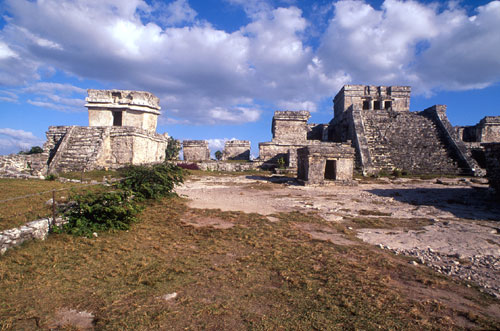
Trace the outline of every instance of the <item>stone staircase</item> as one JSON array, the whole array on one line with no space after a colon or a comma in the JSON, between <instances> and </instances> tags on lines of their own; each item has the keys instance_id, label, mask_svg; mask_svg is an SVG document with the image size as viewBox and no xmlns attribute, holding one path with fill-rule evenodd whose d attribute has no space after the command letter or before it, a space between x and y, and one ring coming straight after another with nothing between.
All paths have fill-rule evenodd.
<instances>
[{"instance_id":1,"label":"stone staircase","mask_svg":"<svg viewBox=\"0 0 500 331\"><path fill-rule=\"evenodd\" d=\"M79 127L75 126L70 128L66 133L59 144L56 152L49 165L49 172L64 172L88 170L89 167L94 164L103 148L103 141L109 134L109 128L105 127Z\"/></svg>"},{"instance_id":2,"label":"stone staircase","mask_svg":"<svg viewBox=\"0 0 500 331\"><path fill-rule=\"evenodd\" d=\"M379 171L391 172L395 168L407 171L416 174L432 173L437 174L457 174L463 172L452 152L447 146L440 132L432 120L417 112L399 113L384 111L369 111L362 114L364 132L373 168Z\"/></svg>"}]
</instances>

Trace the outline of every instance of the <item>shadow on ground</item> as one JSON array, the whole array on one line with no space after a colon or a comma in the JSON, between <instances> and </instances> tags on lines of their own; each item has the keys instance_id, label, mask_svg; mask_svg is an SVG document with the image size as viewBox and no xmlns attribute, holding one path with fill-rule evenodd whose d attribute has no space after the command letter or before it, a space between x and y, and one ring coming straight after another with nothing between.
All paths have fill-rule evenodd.
<instances>
[{"instance_id":1,"label":"shadow on ground","mask_svg":"<svg viewBox=\"0 0 500 331\"><path fill-rule=\"evenodd\" d=\"M493 195L487 188L467 187L455 187L453 188L414 188L410 189L406 188L396 189L372 189L367 191L371 193L383 197L391 197L399 202L408 203L417 206L432 206L441 210L451 213L457 217L478 220L491 220L500 221L500 207L498 202Z\"/></svg>"},{"instance_id":2,"label":"shadow on ground","mask_svg":"<svg viewBox=\"0 0 500 331\"><path fill-rule=\"evenodd\" d=\"M259 181L263 181L275 184L283 184L285 183L289 185L297 186L301 186L301 184L297 181L295 177L281 176L266 176L250 175L245 178L250 179Z\"/></svg>"}]
</instances>

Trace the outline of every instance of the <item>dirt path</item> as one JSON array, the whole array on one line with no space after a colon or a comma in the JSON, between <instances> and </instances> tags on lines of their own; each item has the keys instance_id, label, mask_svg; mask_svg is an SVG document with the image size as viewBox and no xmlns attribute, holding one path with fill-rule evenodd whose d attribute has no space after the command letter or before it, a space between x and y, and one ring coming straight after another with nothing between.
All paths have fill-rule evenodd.
<instances>
[{"instance_id":1,"label":"dirt path","mask_svg":"<svg viewBox=\"0 0 500 331\"><path fill-rule=\"evenodd\" d=\"M286 177L232 176L191 177L182 187L177 188L177 193L188 198L190 208L219 209L226 211L239 211L264 215L295 211L315 211L328 222L348 225L362 241L391 250L395 253L413 256L420 263L433 268L439 272L475 282L492 294L500 298L500 206L492 200L486 185L472 183L467 179L425 180L402 179L361 182L355 186L304 187L296 184L294 180Z\"/></svg>"}]
</instances>

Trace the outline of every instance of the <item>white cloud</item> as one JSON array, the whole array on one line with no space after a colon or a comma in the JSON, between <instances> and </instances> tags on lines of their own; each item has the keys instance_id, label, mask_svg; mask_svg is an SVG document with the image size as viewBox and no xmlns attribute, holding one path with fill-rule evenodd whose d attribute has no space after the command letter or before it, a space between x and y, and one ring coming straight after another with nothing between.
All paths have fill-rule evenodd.
<instances>
[{"instance_id":1,"label":"white cloud","mask_svg":"<svg viewBox=\"0 0 500 331\"><path fill-rule=\"evenodd\" d=\"M425 4L413 1L386 0L378 11L364 1L344 0L335 3L335 13L322 39L318 54L324 65L326 76L334 76L343 71L354 83L383 84L411 84L416 92L427 92L434 88L453 90L485 87L500 79L500 59L497 55L500 51L500 1L494 1L477 9L478 15L469 18L466 12L456 3L451 3L447 10L442 10L435 4Z\"/></svg>"},{"instance_id":2,"label":"white cloud","mask_svg":"<svg viewBox=\"0 0 500 331\"><path fill-rule=\"evenodd\" d=\"M298 7L273 8L271 1L253 1L227 0L233 4L242 5L250 19L250 23L231 33L217 29L209 23L197 20L197 14L186 0L178 0L166 5L161 2L106 0L47 0L41 1L5 0L9 18L0 33L0 86L11 87L30 84L25 93L39 92L28 99L33 104L50 108L81 107L75 99L83 99L82 91L32 84L40 79L40 72L53 68L87 79L100 81L116 88L147 90L161 98L164 123L240 123L256 121L262 112L259 104L272 104L280 107L316 109L318 101L333 96L344 83L393 84L411 84L415 91L424 92L434 88L461 89L482 87L500 81L500 33L500 1L494 1L478 9L472 18L457 3L444 10L437 5L412 1L386 0L379 10L363 1L343 0L334 3L334 13L327 4L320 11L331 16L326 31L314 31ZM311 31L322 34L319 48L315 49L307 44Z\"/></svg>"},{"instance_id":3,"label":"white cloud","mask_svg":"<svg viewBox=\"0 0 500 331\"><path fill-rule=\"evenodd\" d=\"M36 136L31 132L26 131L22 130L18 130L9 128L0 128L0 155L19 152L21 150L25 151L33 146L42 145L44 141Z\"/></svg>"}]
</instances>

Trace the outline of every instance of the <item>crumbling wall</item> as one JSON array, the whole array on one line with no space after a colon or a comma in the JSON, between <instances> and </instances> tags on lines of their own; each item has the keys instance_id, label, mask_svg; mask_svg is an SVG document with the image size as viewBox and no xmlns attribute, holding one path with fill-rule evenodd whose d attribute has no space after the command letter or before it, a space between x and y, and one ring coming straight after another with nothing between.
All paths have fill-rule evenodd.
<instances>
[{"instance_id":1,"label":"crumbling wall","mask_svg":"<svg viewBox=\"0 0 500 331\"><path fill-rule=\"evenodd\" d=\"M242 140L231 140L225 142L225 145L223 153L222 160L250 160L250 141Z\"/></svg>"},{"instance_id":2,"label":"crumbling wall","mask_svg":"<svg viewBox=\"0 0 500 331\"><path fill-rule=\"evenodd\" d=\"M500 142L496 143L487 143L483 144L485 150L485 154L487 175L490 185L496 192L500 198Z\"/></svg>"},{"instance_id":3,"label":"crumbling wall","mask_svg":"<svg viewBox=\"0 0 500 331\"><path fill-rule=\"evenodd\" d=\"M352 181L354 165L354 150L349 144L335 143L319 143L297 149L298 163L297 177L305 184L309 185L324 184L328 182L346 183Z\"/></svg>"},{"instance_id":4,"label":"crumbling wall","mask_svg":"<svg viewBox=\"0 0 500 331\"><path fill-rule=\"evenodd\" d=\"M184 140L182 144L183 145L183 149L184 161L195 162L201 161L210 160L210 151L208 146L208 142L204 140Z\"/></svg>"},{"instance_id":5,"label":"crumbling wall","mask_svg":"<svg viewBox=\"0 0 500 331\"><path fill-rule=\"evenodd\" d=\"M272 125L273 142L292 143L304 143L307 139L307 135L308 129L307 124L310 114L308 111L277 111L274 113Z\"/></svg>"}]
</instances>

